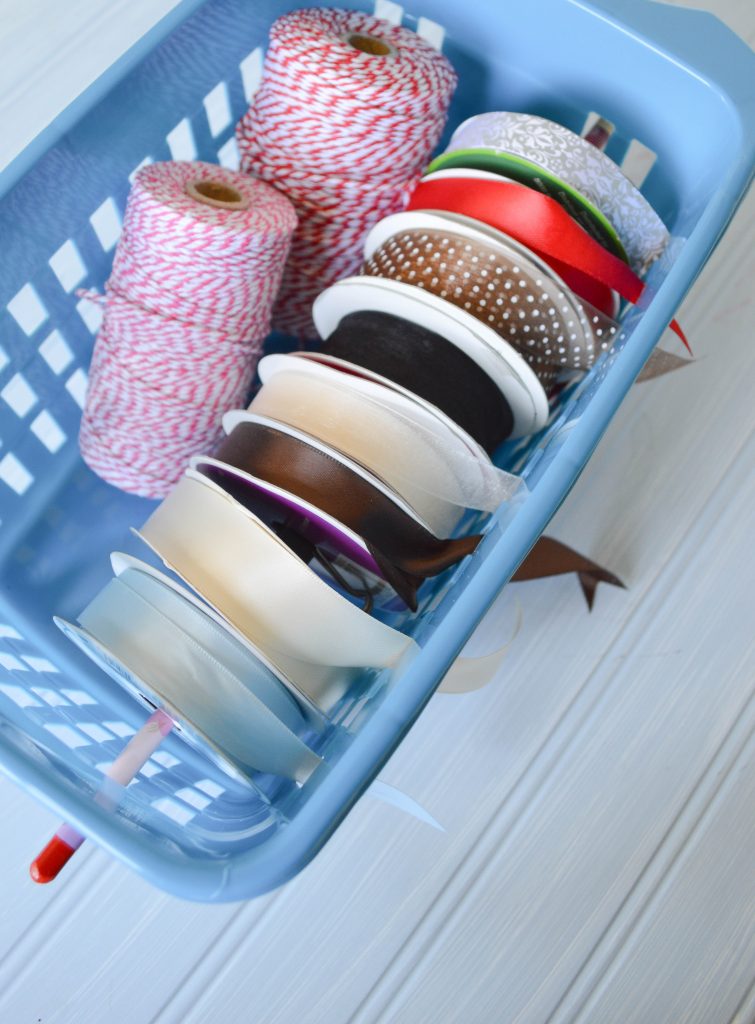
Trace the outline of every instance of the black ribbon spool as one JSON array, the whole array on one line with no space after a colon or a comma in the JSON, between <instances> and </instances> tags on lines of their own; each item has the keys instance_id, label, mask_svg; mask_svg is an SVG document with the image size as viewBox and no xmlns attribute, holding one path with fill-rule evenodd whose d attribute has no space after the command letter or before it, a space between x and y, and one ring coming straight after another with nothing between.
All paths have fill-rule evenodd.
<instances>
[{"instance_id":1,"label":"black ribbon spool","mask_svg":"<svg viewBox=\"0 0 755 1024\"><path fill-rule=\"evenodd\" d=\"M512 433L514 419L510 407L493 380L465 353L443 337L419 325L388 313L373 311L360 311L346 315L320 348L323 354L344 360L379 374L436 406L476 440L490 454Z\"/></svg>"}]
</instances>

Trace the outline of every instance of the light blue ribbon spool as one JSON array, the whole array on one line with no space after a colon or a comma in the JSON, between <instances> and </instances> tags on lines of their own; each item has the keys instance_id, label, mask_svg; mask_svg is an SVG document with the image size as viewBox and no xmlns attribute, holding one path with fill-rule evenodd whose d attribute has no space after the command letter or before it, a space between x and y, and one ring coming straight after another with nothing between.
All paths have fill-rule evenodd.
<instances>
[{"instance_id":1,"label":"light blue ribbon spool","mask_svg":"<svg viewBox=\"0 0 755 1024\"><path fill-rule=\"evenodd\" d=\"M296 734L305 721L294 699L263 658L240 643L161 574L127 556L113 556L117 574L79 615L80 628L61 619L54 620L64 633L131 694L150 708L162 708L176 723L184 737L230 775L247 782L254 771L281 775L302 784L322 762Z\"/></svg>"}]
</instances>

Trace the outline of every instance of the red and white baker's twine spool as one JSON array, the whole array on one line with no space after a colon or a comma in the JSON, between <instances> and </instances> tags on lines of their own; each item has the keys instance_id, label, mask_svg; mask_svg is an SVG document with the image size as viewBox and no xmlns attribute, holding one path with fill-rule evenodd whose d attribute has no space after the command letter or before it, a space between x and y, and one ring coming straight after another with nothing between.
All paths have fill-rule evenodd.
<instances>
[{"instance_id":1,"label":"red and white baker's twine spool","mask_svg":"<svg viewBox=\"0 0 755 1024\"><path fill-rule=\"evenodd\" d=\"M442 133L457 77L449 61L416 33L360 12L313 9L290 12L272 25L262 82L237 130L242 170L276 184L292 201L300 218L272 321L277 329L304 337L316 337L311 317L311 302L326 287L360 267L364 235L381 218L404 208Z\"/></svg>"},{"instance_id":2,"label":"red and white baker's twine spool","mask_svg":"<svg viewBox=\"0 0 755 1024\"><path fill-rule=\"evenodd\" d=\"M81 424L80 445L83 458L102 478L126 491L153 498L163 497L179 478L192 454L211 449L220 436L223 413L245 402L263 341L270 329L271 314L296 221L291 202L265 182L211 164L175 162L151 164L136 174L104 301L104 315L91 364L86 404Z\"/></svg>"}]
</instances>

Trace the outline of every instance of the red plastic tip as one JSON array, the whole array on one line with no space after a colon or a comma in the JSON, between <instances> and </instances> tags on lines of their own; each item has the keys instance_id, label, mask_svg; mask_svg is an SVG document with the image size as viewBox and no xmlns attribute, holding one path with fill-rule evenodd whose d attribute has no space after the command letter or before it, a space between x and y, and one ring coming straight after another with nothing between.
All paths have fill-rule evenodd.
<instances>
[{"instance_id":1,"label":"red plastic tip","mask_svg":"<svg viewBox=\"0 0 755 1024\"><path fill-rule=\"evenodd\" d=\"M30 867L31 879L40 884L48 883L56 878L59 873L75 852L75 849L58 836L56 834L32 863Z\"/></svg>"}]
</instances>

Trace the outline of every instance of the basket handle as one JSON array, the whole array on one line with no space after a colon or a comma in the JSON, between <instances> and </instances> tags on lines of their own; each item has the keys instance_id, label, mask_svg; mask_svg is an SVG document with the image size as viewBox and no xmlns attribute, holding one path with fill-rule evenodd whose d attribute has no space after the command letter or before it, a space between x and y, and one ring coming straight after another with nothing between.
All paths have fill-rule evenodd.
<instances>
[{"instance_id":1,"label":"basket handle","mask_svg":"<svg viewBox=\"0 0 755 1024\"><path fill-rule=\"evenodd\" d=\"M689 64L698 75L710 78L724 89L734 101L752 99L752 83L755 76L755 54L743 40L717 17L709 12L665 3L660 0L592 0L593 6L604 11L612 20L616 20L669 53Z\"/></svg>"}]
</instances>

